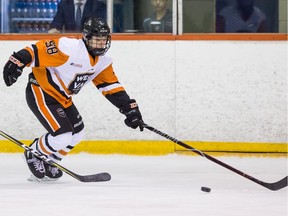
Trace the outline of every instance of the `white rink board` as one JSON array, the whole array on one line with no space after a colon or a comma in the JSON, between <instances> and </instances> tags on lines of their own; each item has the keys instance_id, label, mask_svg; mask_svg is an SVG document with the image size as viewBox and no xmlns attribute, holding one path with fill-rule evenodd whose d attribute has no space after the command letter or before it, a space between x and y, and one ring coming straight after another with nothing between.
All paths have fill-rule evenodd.
<instances>
[{"instance_id":1,"label":"white rink board","mask_svg":"<svg viewBox=\"0 0 288 216\"><path fill-rule=\"evenodd\" d=\"M113 41L109 54L114 60L115 71L120 81L125 87L130 96L138 101L145 121L152 126L182 140L248 142L287 142L287 41L126 41ZM82 90L74 99L75 103L83 117L86 128L86 140L158 140L164 139L148 131L141 133L126 127L123 122L124 118L98 91L92 84ZM1 129L20 139L33 139L45 132L28 108L25 100L26 74L22 76L14 86L6 89L4 82L0 82L0 97ZM0 41L1 52L0 65L3 67L10 54L32 43L32 41ZM30 69L24 69L27 75Z\"/></svg>"}]
</instances>

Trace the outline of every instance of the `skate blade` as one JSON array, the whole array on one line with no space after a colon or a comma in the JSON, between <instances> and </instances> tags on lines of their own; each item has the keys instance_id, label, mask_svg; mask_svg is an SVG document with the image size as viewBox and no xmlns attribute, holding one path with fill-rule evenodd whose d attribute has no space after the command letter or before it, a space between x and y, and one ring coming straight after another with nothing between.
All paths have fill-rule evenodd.
<instances>
[{"instance_id":1,"label":"skate blade","mask_svg":"<svg viewBox=\"0 0 288 216\"><path fill-rule=\"evenodd\" d=\"M36 177L32 174L31 175L27 180L31 182L54 182L58 180L60 179L58 178L50 178L46 176L44 178L40 179Z\"/></svg>"}]
</instances>

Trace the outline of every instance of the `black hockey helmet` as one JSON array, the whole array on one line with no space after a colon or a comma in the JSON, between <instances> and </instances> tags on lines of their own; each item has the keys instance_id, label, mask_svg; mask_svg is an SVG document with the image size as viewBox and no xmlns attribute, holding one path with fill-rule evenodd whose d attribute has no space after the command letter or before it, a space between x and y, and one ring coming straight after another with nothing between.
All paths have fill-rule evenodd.
<instances>
[{"instance_id":1,"label":"black hockey helmet","mask_svg":"<svg viewBox=\"0 0 288 216\"><path fill-rule=\"evenodd\" d=\"M96 18L92 17L94 18L88 18L85 22L83 28L83 38L87 48L90 53L95 56L98 56L102 55L106 52L107 52L111 45L111 36L110 29L108 25L104 19L100 18ZM106 37L106 44L104 48L96 48L91 46L89 42L92 38L93 36L100 37Z\"/></svg>"}]
</instances>

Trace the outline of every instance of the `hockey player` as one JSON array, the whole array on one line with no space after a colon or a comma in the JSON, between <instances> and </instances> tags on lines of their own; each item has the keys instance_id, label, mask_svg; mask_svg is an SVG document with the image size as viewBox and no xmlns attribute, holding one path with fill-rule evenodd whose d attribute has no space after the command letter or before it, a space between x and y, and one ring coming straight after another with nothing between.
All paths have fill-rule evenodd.
<instances>
[{"instance_id":1,"label":"hockey player","mask_svg":"<svg viewBox=\"0 0 288 216\"><path fill-rule=\"evenodd\" d=\"M106 22L100 18L88 18L84 25L82 40L63 37L53 40L41 40L19 51L12 54L4 67L3 76L6 85L10 86L17 81L18 78L22 73L24 67L28 66L32 67L32 72L30 73L26 90L26 100L30 109L48 132L33 141L31 147L54 161L59 161L82 140L84 126L82 118L72 100L72 96L78 93L82 87L92 81L99 91L126 116L125 124L134 129L139 127L142 132L143 125L142 117L135 99L130 99L123 86L119 82L114 72L112 65L112 59L106 55L111 43L111 38L110 29ZM51 166L33 155L30 151L25 151L24 155L29 168L33 175L38 179L48 178L53 179L57 179L61 177L63 173L57 167Z\"/></svg>"}]
</instances>

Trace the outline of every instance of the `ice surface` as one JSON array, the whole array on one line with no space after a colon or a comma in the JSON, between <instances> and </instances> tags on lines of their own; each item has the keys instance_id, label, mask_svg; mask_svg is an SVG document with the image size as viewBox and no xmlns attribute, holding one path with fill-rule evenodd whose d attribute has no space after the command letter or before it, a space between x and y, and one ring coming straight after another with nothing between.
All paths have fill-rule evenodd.
<instances>
[{"instance_id":1,"label":"ice surface","mask_svg":"<svg viewBox=\"0 0 288 216\"><path fill-rule=\"evenodd\" d=\"M0 179L0 216L110 216L224 216L287 216L287 188L277 191L271 191L200 156L182 155L150 156L104 155L82 154L69 154L61 164L72 171L81 174L92 174L104 171L109 172L113 178L110 182L92 183L82 183L65 174L59 181L51 183L30 182L26 180L30 174L27 166L24 162L21 154L0 154L0 166L1 170ZM275 182L287 175L287 158L237 157L216 157L222 161L256 178L266 182ZM212 188L210 193L201 192L201 185Z\"/></svg>"}]
</instances>

